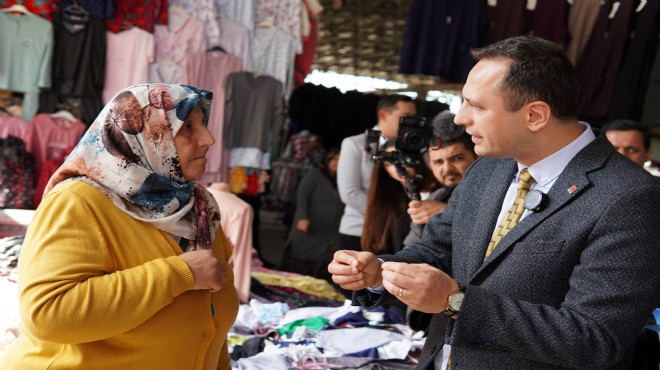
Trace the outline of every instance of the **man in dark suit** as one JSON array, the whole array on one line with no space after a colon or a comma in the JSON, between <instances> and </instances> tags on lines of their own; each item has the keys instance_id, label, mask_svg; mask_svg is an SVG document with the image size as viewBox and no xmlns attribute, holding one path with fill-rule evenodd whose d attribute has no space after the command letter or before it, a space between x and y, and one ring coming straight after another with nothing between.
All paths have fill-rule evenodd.
<instances>
[{"instance_id":1,"label":"man in dark suit","mask_svg":"<svg viewBox=\"0 0 660 370\"><path fill-rule=\"evenodd\" d=\"M518 36L472 51L477 63L469 75L463 90L464 101L454 121L466 126L480 158L471 167L454 192L445 211L427 224L421 241L394 255L378 256L366 252L338 251L328 268L337 284L355 291L353 303L370 306L398 299L416 310L435 313L418 368L423 369L456 369L626 369L631 360L633 341L657 302L660 289L660 213L657 209L660 187L647 172L615 151L605 137L577 118L577 89L572 66L560 46L536 37ZM442 330L443 316L452 317L446 329ZM523 208L519 199L528 191Z\"/></svg>"}]
</instances>

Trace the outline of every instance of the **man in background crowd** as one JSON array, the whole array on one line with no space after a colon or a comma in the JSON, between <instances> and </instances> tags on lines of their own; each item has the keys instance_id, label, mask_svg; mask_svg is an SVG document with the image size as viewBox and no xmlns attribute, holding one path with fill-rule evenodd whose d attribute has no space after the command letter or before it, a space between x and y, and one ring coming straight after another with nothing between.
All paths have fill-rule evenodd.
<instances>
[{"instance_id":1,"label":"man in background crowd","mask_svg":"<svg viewBox=\"0 0 660 370\"><path fill-rule=\"evenodd\" d=\"M454 121L455 115L449 111L443 111L434 117L432 123L433 133L437 140L432 140L432 144L427 153L428 164L438 182L443 186L432 192L426 200L414 200L409 203L408 212L412 220L411 230L404 241L405 246L415 244L421 237L424 225L434 216L443 211L452 193L463 177L468 168L477 158L471 138L465 131L465 127L456 125Z\"/></svg>"},{"instance_id":2,"label":"man in background crowd","mask_svg":"<svg viewBox=\"0 0 660 370\"><path fill-rule=\"evenodd\" d=\"M646 162L650 160L651 154L650 146L651 144L651 137L647 127L638 122L631 120L615 120L607 123L603 128L606 136L618 152L643 167Z\"/></svg>"},{"instance_id":3,"label":"man in background crowd","mask_svg":"<svg viewBox=\"0 0 660 370\"><path fill-rule=\"evenodd\" d=\"M369 187L373 165L369 154L365 151L366 143L366 132L358 135L345 138L342 142L337 172L337 184L340 197L345 206L339 229L340 235L340 249L360 250L360 240L367 202L367 191ZM411 98L403 95L391 94L380 99L377 105L378 122L375 128L380 131L382 136L387 139L394 139L397 135L400 117L415 115L416 108Z\"/></svg>"}]
</instances>

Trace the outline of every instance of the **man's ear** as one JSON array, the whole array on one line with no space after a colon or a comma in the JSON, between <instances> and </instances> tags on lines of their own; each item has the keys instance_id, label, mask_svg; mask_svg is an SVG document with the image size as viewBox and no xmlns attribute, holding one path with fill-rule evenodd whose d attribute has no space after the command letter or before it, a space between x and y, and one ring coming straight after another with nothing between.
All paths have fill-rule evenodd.
<instances>
[{"instance_id":1,"label":"man's ear","mask_svg":"<svg viewBox=\"0 0 660 370\"><path fill-rule=\"evenodd\" d=\"M548 123L550 119L551 115L551 110L548 104L542 101L535 101L527 104L526 107L527 125L529 130L533 132L537 132L543 129Z\"/></svg>"}]
</instances>

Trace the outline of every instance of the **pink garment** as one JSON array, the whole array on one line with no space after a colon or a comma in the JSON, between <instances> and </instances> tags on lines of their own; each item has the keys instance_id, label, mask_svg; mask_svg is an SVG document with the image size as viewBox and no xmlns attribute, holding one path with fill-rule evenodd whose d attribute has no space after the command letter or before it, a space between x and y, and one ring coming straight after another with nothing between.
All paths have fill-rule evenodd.
<instances>
[{"instance_id":1,"label":"pink garment","mask_svg":"<svg viewBox=\"0 0 660 370\"><path fill-rule=\"evenodd\" d=\"M79 121L72 121L65 118L53 117L45 112L34 116L28 124L28 126L25 138L26 150L34 156L35 160L35 173L40 174L42 165L51 158L62 158L64 152L75 146L87 129L86 125Z\"/></svg>"},{"instance_id":2,"label":"pink garment","mask_svg":"<svg viewBox=\"0 0 660 370\"><path fill-rule=\"evenodd\" d=\"M249 70L253 68L250 46L249 32L247 28L229 18L222 13L220 13L218 22L221 30L220 43L223 48L230 54L240 57L243 61L244 69Z\"/></svg>"},{"instance_id":3,"label":"pink garment","mask_svg":"<svg viewBox=\"0 0 660 370\"><path fill-rule=\"evenodd\" d=\"M205 51L207 46L204 34L204 23L192 17L181 11L170 11L169 16L170 25L156 25L154 34L155 48L155 62L149 66L149 82L173 83L178 84L182 83L183 69L187 54L194 52Z\"/></svg>"},{"instance_id":4,"label":"pink garment","mask_svg":"<svg viewBox=\"0 0 660 370\"><path fill-rule=\"evenodd\" d=\"M303 6L301 0L255 0L255 9L256 25L259 26L269 27L273 26L283 31L293 39L294 55L298 53L302 52L302 16Z\"/></svg>"},{"instance_id":5,"label":"pink garment","mask_svg":"<svg viewBox=\"0 0 660 370\"><path fill-rule=\"evenodd\" d=\"M107 43L106 62L103 96L103 101L105 105L120 91L127 87L140 83L144 83L148 82L148 78L149 64L154 61L155 46L154 43L154 35L138 27L133 28L118 33L106 32Z\"/></svg>"},{"instance_id":6,"label":"pink garment","mask_svg":"<svg viewBox=\"0 0 660 370\"><path fill-rule=\"evenodd\" d=\"M221 225L225 234L233 246L233 252L230 262L232 265L234 273L234 282L239 298L242 303L247 303L249 300L251 276L251 262L253 245L252 234L253 209L249 204L242 200L237 196L228 191L222 190L223 184L214 183L206 189L216 198L221 214ZM223 187L228 187L225 183Z\"/></svg>"},{"instance_id":7,"label":"pink garment","mask_svg":"<svg viewBox=\"0 0 660 370\"><path fill-rule=\"evenodd\" d=\"M161 25L156 26L154 34L156 45L155 59L159 61L170 59L177 63L182 65L185 61L187 53L206 50L206 43L204 35L204 24L200 21L190 16L183 12L170 12L170 22L169 26Z\"/></svg>"},{"instance_id":8,"label":"pink garment","mask_svg":"<svg viewBox=\"0 0 660 370\"><path fill-rule=\"evenodd\" d=\"M8 136L14 136L24 140L27 132L27 124L19 117L12 116L6 115L0 115L0 138L5 138Z\"/></svg>"},{"instance_id":9,"label":"pink garment","mask_svg":"<svg viewBox=\"0 0 660 370\"><path fill-rule=\"evenodd\" d=\"M243 63L240 58L223 52L199 52L188 55L184 70L183 83L201 88L212 92L214 104L212 104L208 127L216 140L215 145L211 146L207 156L208 160L205 174L198 181L202 183L223 182L229 182L229 150L225 148L222 137L224 121L224 105L227 76L232 73L242 71Z\"/></svg>"}]
</instances>

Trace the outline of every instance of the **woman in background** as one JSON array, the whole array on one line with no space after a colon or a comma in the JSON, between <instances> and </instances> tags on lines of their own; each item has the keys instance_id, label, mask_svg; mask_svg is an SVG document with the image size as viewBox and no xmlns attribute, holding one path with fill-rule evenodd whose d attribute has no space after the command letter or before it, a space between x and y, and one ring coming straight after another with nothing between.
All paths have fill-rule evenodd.
<instances>
[{"instance_id":1,"label":"woman in background","mask_svg":"<svg viewBox=\"0 0 660 370\"><path fill-rule=\"evenodd\" d=\"M391 254L395 253L403 248L403 242L410 229L411 219L407 211L410 200L405 190L405 181L397 172L393 163L385 159L374 165L369 189L367 195L367 206L365 214L365 221L361 238L361 244L362 250L368 251L378 254ZM440 186L425 162L421 154L420 154L415 157L417 163L412 167L407 167L406 171L411 175L419 174L422 178L421 192L426 195ZM394 140L389 140L382 146L381 150L388 152L396 151Z\"/></svg>"},{"instance_id":2,"label":"woman in background","mask_svg":"<svg viewBox=\"0 0 660 370\"><path fill-rule=\"evenodd\" d=\"M337 166L339 159L339 149L330 149L326 153L318 168L311 169L304 175L298 187L296 201L296 210L294 215L293 226L290 232L282 264L280 269L331 281L327 268L335 249L338 247L339 234L338 230L344 206L339 197L336 180Z\"/></svg>"}]
</instances>

